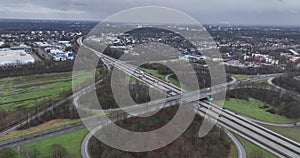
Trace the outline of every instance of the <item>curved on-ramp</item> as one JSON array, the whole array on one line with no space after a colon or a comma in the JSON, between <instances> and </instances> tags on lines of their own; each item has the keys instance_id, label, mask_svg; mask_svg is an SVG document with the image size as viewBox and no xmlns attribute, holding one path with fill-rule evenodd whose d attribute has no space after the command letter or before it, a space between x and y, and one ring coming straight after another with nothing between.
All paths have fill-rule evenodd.
<instances>
[{"instance_id":1,"label":"curved on-ramp","mask_svg":"<svg viewBox=\"0 0 300 158\"><path fill-rule=\"evenodd\" d=\"M86 135L81 144L81 154L82 158L91 158L90 154L89 153L89 140L92 138L93 134L99 130L99 128L95 128L92 130ZM239 139L234 136L231 132L226 129L224 129L224 131L234 144L236 146L238 154L238 158L246 158L246 153L245 149L243 145L239 140Z\"/></svg>"}]
</instances>

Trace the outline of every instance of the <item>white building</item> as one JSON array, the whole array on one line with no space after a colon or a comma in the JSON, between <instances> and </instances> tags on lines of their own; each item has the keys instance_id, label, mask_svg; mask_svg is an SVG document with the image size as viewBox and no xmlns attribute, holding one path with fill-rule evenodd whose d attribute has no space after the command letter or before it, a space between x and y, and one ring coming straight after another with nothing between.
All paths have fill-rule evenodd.
<instances>
[{"instance_id":1,"label":"white building","mask_svg":"<svg viewBox=\"0 0 300 158\"><path fill-rule=\"evenodd\" d=\"M25 50L12 50L6 49L4 50L0 50L0 66L7 65L16 65L23 64L34 63L35 61L33 57L29 54L26 53Z\"/></svg>"},{"instance_id":2,"label":"white building","mask_svg":"<svg viewBox=\"0 0 300 158\"><path fill-rule=\"evenodd\" d=\"M289 49L289 53L290 52L294 55L299 56L299 53L292 49Z\"/></svg>"},{"instance_id":3,"label":"white building","mask_svg":"<svg viewBox=\"0 0 300 158\"><path fill-rule=\"evenodd\" d=\"M51 47L51 46L49 43L45 42L35 42L35 44L39 47L44 47L42 48Z\"/></svg>"},{"instance_id":4,"label":"white building","mask_svg":"<svg viewBox=\"0 0 300 158\"><path fill-rule=\"evenodd\" d=\"M72 46L70 42L71 41L58 41L58 43L64 45L66 47L71 47Z\"/></svg>"},{"instance_id":5,"label":"white building","mask_svg":"<svg viewBox=\"0 0 300 158\"><path fill-rule=\"evenodd\" d=\"M205 60L208 58L206 56L194 55L185 55L183 56L179 56L179 60L188 60L192 59L199 60Z\"/></svg>"},{"instance_id":6,"label":"white building","mask_svg":"<svg viewBox=\"0 0 300 158\"><path fill-rule=\"evenodd\" d=\"M54 55L59 54L63 54L65 53L61 50L57 49L51 49L50 52L50 54Z\"/></svg>"},{"instance_id":7,"label":"white building","mask_svg":"<svg viewBox=\"0 0 300 158\"><path fill-rule=\"evenodd\" d=\"M22 44L18 46L14 46L9 49L14 50L24 50L25 52L30 54L31 52L32 54L32 50L31 47L24 44Z\"/></svg>"}]
</instances>

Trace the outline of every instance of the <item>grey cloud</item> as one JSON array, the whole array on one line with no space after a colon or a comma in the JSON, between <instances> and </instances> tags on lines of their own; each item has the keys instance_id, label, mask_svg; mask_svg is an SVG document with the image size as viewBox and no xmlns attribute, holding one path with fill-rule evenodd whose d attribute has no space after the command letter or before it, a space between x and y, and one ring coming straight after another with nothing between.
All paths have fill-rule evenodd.
<instances>
[{"instance_id":1,"label":"grey cloud","mask_svg":"<svg viewBox=\"0 0 300 158\"><path fill-rule=\"evenodd\" d=\"M134 7L145 6L161 6L173 8L185 12L198 20L202 23L213 23L226 22L238 24L275 24L300 25L300 0L53 0L49 1L41 0L0 0L0 18L37 18L42 19L46 18L53 19L89 20L101 20L106 17L120 11Z\"/></svg>"}]
</instances>

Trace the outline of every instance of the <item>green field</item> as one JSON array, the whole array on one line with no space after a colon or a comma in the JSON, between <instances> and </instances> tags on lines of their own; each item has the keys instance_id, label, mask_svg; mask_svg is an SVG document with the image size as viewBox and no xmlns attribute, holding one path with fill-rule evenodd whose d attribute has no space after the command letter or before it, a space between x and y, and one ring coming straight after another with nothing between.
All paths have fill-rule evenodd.
<instances>
[{"instance_id":1,"label":"green field","mask_svg":"<svg viewBox=\"0 0 300 158\"><path fill-rule=\"evenodd\" d=\"M163 75L158 72L158 70L143 69L142 70L154 76L163 80L165 80L166 75ZM169 79L171 83L179 87L181 87L181 85L179 81L175 80L175 79L170 77Z\"/></svg>"},{"instance_id":2,"label":"green field","mask_svg":"<svg viewBox=\"0 0 300 158\"><path fill-rule=\"evenodd\" d=\"M243 145L246 151L246 154L247 158L276 158L276 156L275 156L271 153L265 150L249 141L236 134L234 134L241 142Z\"/></svg>"},{"instance_id":3,"label":"green field","mask_svg":"<svg viewBox=\"0 0 300 158\"><path fill-rule=\"evenodd\" d=\"M60 96L61 92L70 92L72 87L72 72L68 72L64 73L55 73L34 75L17 77L9 77L0 79L0 108L7 112L13 111L19 108L24 107L32 107L44 101L48 100L52 100ZM81 83L86 80L87 76L90 76L85 72L80 72L78 79L73 83L77 84Z\"/></svg>"},{"instance_id":4,"label":"green field","mask_svg":"<svg viewBox=\"0 0 300 158\"><path fill-rule=\"evenodd\" d=\"M68 152L68 153L72 154L72 157L76 158L80 158L80 151L81 143L83 139L86 135L88 131L86 128L79 130L52 137L34 142L24 145L23 148L35 148L41 153L40 157L47 157L49 154L49 152L51 145L55 144L59 144L63 146Z\"/></svg>"},{"instance_id":5,"label":"green field","mask_svg":"<svg viewBox=\"0 0 300 158\"><path fill-rule=\"evenodd\" d=\"M300 127L278 127L264 125L266 128L270 129L275 132L287 137L296 141L300 142Z\"/></svg>"},{"instance_id":6,"label":"green field","mask_svg":"<svg viewBox=\"0 0 300 158\"><path fill-rule=\"evenodd\" d=\"M237 79L237 81L246 80L248 79L258 77L254 75L232 75L233 77Z\"/></svg>"},{"instance_id":7,"label":"green field","mask_svg":"<svg viewBox=\"0 0 300 158\"><path fill-rule=\"evenodd\" d=\"M136 82L138 80L136 78L128 76L129 75L126 75L126 79L130 82Z\"/></svg>"},{"instance_id":8,"label":"green field","mask_svg":"<svg viewBox=\"0 0 300 158\"><path fill-rule=\"evenodd\" d=\"M269 105L269 108L261 108L266 104L258 100L250 98L249 101L234 98L230 98L230 99L225 100L224 105L225 108L230 110L255 119L268 122L277 123L293 123L298 121L296 120L290 119L286 117L275 114L273 114L267 111L270 107Z\"/></svg>"}]
</instances>

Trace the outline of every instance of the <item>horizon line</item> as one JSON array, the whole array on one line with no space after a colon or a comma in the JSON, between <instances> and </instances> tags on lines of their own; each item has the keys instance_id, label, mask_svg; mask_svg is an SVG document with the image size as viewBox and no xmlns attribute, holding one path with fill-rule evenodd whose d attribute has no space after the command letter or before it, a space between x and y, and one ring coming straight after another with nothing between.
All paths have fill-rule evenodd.
<instances>
[{"instance_id":1,"label":"horizon line","mask_svg":"<svg viewBox=\"0 0 300 158\"><path fill-rule=\"evenodd\" d=\"M75 20L73 19L48 19L32 18L0 18L0 21L6 21L4 20L10 21L16 20L15 21L49 21L62 21L85 22L92 22L99 23L102 21L100 20L82 19ZM231 23L227 24L217 23L204 23L200 25L212 26L210 25L225 26L259 26L267 26L272 27L270 26L285 27L300 27L300 23L299 25L295 24L245 24Z\"/></svg>"}]
</instances>

